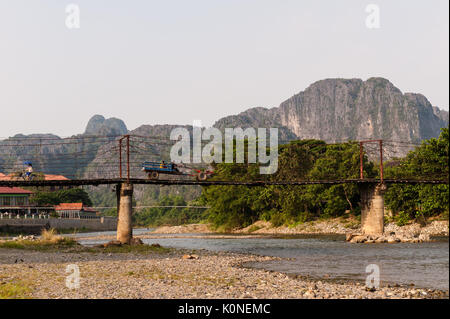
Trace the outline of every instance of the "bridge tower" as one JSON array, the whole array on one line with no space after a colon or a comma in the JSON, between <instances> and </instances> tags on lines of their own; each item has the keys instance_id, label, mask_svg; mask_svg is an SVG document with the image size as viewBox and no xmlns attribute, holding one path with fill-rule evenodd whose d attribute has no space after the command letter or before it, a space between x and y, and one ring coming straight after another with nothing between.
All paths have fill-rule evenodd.
<instances>
[{"instance_id":1,"label":"bridge tower","mask_svg":"<svg viewBox=\"0 0 450 319\"><path fill-rule=\"evenodd\" d=\"M117 185L116 192L117 192L118 210L117 238L118 241L123 244L130 244L132 239L132 206L133 188L133 184L129 183L122 183Z\"/></svg>"},{"instance_id":2,"label":"bridge tower","mask_svg":"<svg viewBox=\"0 0 450 319\"><path fill-rule=\"evenodd\" d=\"M384 232L384 193L386 189L386 185L383 183L373 185L375 184L364 184L360 185L361 201L361 226L363 234L368 235L382 235Z\"/></svg>"}]
</instances>

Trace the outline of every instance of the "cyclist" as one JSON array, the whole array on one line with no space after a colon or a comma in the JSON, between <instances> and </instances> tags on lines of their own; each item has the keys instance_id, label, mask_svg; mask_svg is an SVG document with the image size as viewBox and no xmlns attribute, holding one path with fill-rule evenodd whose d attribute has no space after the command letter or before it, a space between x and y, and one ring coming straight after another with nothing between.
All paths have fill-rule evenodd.
<instances>
[{"instance_id":1,"label":"cyclist","mask_svg":"<svg viewBox=\"0 0 450 319\"><path fill-rule=\"evenodd\" d=\"M27 168L25 170L25 174L26 178L31 179L31 174L32 176L33 170L32 163L30 162L26 162Z\"/></svg>"}]
</instances>

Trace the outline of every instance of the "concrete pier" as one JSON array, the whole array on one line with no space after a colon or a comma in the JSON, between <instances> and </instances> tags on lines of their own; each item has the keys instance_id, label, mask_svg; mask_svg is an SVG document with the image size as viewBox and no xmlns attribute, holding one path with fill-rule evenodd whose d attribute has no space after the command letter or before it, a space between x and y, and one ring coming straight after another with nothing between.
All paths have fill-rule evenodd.
<instances>
[{"instance_id":1,"label":"concrete pier","mask_svg":"<svg viewBox=\"0 0 450 319\"><path fill-rule=\"evenodd\" d=\"M381 184L373 185L360 185L361 195L361 226L363 234L368 235L382 235L384 232L384 193L386 189L385 184Z\"/></svg>"},{"instance_id":2,"label":"concrete pier","mask_svg":"<svg viewBox=\"0 0 450 319\"><path fill-rule=\"evenodd\" d=\"M117 239L120 243L125 244L130 244L132 239L132 206L133 188L133 184L123 183L118 186L117 192L118 198L118 214L117 235Z\"/></svg>"}]
</instances>

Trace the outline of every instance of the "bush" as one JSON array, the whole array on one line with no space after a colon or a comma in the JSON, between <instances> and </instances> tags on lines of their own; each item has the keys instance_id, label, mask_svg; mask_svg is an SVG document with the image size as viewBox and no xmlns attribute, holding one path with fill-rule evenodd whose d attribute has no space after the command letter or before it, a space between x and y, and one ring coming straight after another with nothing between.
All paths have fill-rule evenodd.
<instances>
[{"instance_id":1,"label":"bush","mask_svg":"<svg viewBox=\"0 0 450 319\"><path fill-rule=\"evenodd\" d=\"M395 218L397 226L403 226L409 223L409 222L411 218L409 214L409 213L401 211Z\"/></svg>"},{"instance_id":2,"label":"bush","mask_svg":"<svg viewBox=\"0 0 450 319\"><path fill-rule=\"evenodd\" d=\"M271 222L274 227L279 227L285 224L286 222L286 217L281 213L275 213L277 214L272 214L270 222Z\"/></svg>"},{"instance_id":3,"label":"bush","mask_svg":"<svg viewBox=\"0 0 450 319\"><path fill-rule=\"evenodd\" d=\"M41 235L43 241L51 242L53 243L57 243L59 242L64 238L58 235L57 236L57 232L55 229L51 228L52 229L46 230L47 229L42 230Z\"/></svg>"}]
</instances>

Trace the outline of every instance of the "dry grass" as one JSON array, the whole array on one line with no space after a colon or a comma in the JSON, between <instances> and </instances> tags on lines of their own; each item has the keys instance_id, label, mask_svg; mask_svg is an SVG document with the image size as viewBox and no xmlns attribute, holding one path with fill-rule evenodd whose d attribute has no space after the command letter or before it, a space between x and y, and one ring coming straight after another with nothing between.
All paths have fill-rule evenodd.
<instances>
[{"instance_id":1,"label":"dry grass","mask_svg":"<svg viewBox=\"0 0 450 319\"><path fill-rule=\"evenodd\" d=\"M30 298L31 289L25 283L21 282L11 282L7 283L0 283L0 299L26 299Z\"/></svg>"},{"instance_id":2,"label":"dry grass","mask_svg":"<svg viewBox=\"0 0 450 319\"><path fill-rule=\"evenodd\" d=\"M48 230L44 229L41 233L41 241L48 243L55 244L57 244L62 242L66 239L65 238L59 235L55 229L52 228Z\"/></svg>"},{"instance_id":3,"label":"dry grass","mask_svg":"<svg viewBox=\"0 0 450 319\"><path fill-rule=\"evenodd\" d=\"M75 247L78 245L74 239L58 235L56 229L50 229L48 230L43 230L41 234L41 238L32 240L27 239L4 241L0 241L0 248L18 249L41 250L57 250Z\"/></svg>"}]
</instances>

